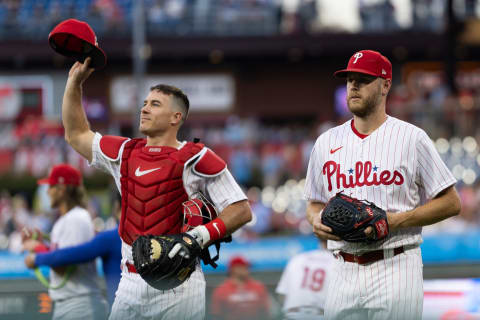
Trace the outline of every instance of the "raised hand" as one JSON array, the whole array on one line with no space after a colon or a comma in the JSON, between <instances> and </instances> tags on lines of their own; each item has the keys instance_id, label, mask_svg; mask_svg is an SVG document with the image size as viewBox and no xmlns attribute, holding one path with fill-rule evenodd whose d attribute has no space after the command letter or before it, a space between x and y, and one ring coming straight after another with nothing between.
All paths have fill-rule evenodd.
<instances>
[{"instance_id":1,"label":"raised hand","mask_svg":"<svg viewBox=\"0 0 480 320\"><path fill-rule=\"evenodd\" d=\"M83 63L77 61L71 68L69 72L68 81L71 81L78 85L80 85L92 74L95 69L89 67L91 63L91 57L87 57Z\"/></svg>"}]
</instances>

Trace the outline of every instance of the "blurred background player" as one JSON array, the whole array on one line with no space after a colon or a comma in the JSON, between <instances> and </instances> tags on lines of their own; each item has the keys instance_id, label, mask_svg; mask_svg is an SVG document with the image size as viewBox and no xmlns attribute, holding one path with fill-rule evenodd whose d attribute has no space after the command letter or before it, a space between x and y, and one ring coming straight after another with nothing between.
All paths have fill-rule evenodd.
<instances>
[{"instance_id":1,"label":"blurred background player","mask_svg":"<svg viewBox=\"0 0 480 320\"><path fill-rule=\"evenodd\" d=\"M325 240L320 240L319 249L301 253L293 257L288 263L282 274L275 292L279 295L280 303L283 305L282 310L285 319L323 319L325 302L327 294L329 294L327 290L329 282L334 276L333 262L334 258L331 252L327 250L327 244Z\"/></svg>"},{"instance_id":2,"label":"blurred background player","mask_svg":"<svg viewBox=\"0 0 480 320\"><path fill-rule=\"evenodd\" d=\"M220 216L204 225L198 226L187 232L193 236L202 248L227 236L251 220L251 211L245 195L228 170L224 161L209 149L200 144L177 141L178 131L187 118L189 107L188 97L178 88L163 84L151 87L141 109L139 130L147 139L132 139L116 136L105 136L91 131L82 104L82 85L94 70L88 66L92 58L88 57L84 63L77 62L71 67L65 89L62 107L62 115L66 141L93 166L106 171L114 177L118 189L122 196L122 213L119 226L119 233L122 240L122 276L109 319L134 319L138 317L146 317L162 319L203 319L205 315L205 280L200 264L187 281L175 289L162 291L149 286L138 274L133 263L131 243L140 235L151 234L156 235L181 233L183 210L182 203L197 192L201 192L218 210ZM169 254L181 254L174 247Z\"/></svg>"},{"instance_id":3,"label":"blurred background player","mask_svg":"<svg viewBox=\"0 0 480 320\"><path fill-rule=\"evenodd\" d=\"M24 249L35 252L41 252L65 248L87 242L94 237L94 229L90 215L86 208L86 194L83 186L81 173L70 165L60 164L52 167L50 174L47 178L38 181L39 184L47 184L52 209L58 210L59 217L54 223L50 237L50 244L48 248L42 241L45 237L41 235L34 235L26 229L26 238L24 242ZM49 294L54 303L53 320L62 319L105 319L107 315L107 304L96 281L97 275L95 263L92 261L71 267L55 267L50 269L50 283Z\"/></svg>"},{"instance_id":4,"label":"blurred background player","mask_svg":"<svg viewBox=\"0 0 480 320\"><path fill-rule=\"evenodd\" d=\"M216 288L213 293L211 303L211 317L215 320L233 320L250 319L255 320L270 319L271 309L270 297L267 289L263 283L252 278L250 274L250 263L244 258L240 256L235 256L230 259L228 266L228 278Z\"/></svg>"},{"instance_id":5,"label":"blurred background player","mask_svg":"<svg viewBox=\"0 0 480 320\"><path fill-rule=\"evenodd\" d=\"M121 241L118 234L118 225L115 228L98 233L94 238L87 242L76 246L66 247L62 249L58 249L43 253L32 253L25 257L25 263L29 269L41 266L47 266L54 268L85 263L95 260L95 258L100 257L102 261L102 267L106 283L107 297L110 309L113 303L120 279L121 269ZM121 209L120 198L116 192L117 197L114 201L112 209L114 216L118 219L121 213Z\"/></svg>"}]
</instances>

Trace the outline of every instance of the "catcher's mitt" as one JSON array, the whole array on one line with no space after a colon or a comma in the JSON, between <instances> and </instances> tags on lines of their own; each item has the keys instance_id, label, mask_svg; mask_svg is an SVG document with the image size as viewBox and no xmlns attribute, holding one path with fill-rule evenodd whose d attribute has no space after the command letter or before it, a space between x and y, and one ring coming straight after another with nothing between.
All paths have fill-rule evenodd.
<instances>
[{"instance_id":1,"label":"catcher's mitt","mask_svg":"<svg viewBox=\"0 0 480 320\"><path fill-rule=\"evenodd\" d=\"M332 229L332 233L349 242L365 242L369 243L384 239L389 234L389 229L386 212L372 203L365 200L360 200L348 196L340 192L329 200L323 211L321 219L322 223ZM373 229L372 236L367 236L364 231L370 225Z\"/></svg>"},{"instance_id":2,"label":"catcher's mitt","mask_svg":"<svg viewBox=\"0 0 480 320\"><path fill-rule=\"evenodd\" d=\"M200 254L202 250L197 241L190 234L184 233L180 233L182 234L158 236L149 235L139 236L132 245L132 251L135 268L140 275L148 284L157 289L162 290L166 290L174 288L180 285L189 278L195 269L197 258ZM181 244L181 250L170 259L169 253L176 244Z\"/></svg>"}]
</instances>

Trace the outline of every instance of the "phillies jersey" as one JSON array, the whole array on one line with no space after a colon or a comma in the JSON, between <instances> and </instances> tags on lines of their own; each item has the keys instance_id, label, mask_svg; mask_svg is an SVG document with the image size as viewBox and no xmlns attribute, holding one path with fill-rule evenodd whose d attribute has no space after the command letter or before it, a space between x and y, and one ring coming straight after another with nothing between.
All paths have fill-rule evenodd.
<instances>
[{"instance_id":1,"label":"phillies jersey","mask_svg":"<svg viewBox=\"0 0 480 320\"><path fill-rule=\"evenodd\" d=\"M314 250L301 253L293 257L288 263L275 290L279 294L285 295L285 301L282 309L285 314L294 308L311 307L320 309L324 309L328 285L331 280L334 270L332 263L334 259L332 253L326 250Z\"/></svg>"},{"instance_id":2,"label":"phillies jersey","mask_svg":"<svg viewBox=\"0 0 480 320\"><path fill-rule=\"evenodd\" d=\"M313 148L309 162L304 193L306 200L327 203L330 198L340 191L355 198L371 201L388 212L402 212L411 210L434 198L437 194L456 183L455 179L440 157L432 141L423 130L413 125L387 115L386 121L368 136L360 134L355 128L353 119L320 135ZM418 244L422 242L421 227L411 227L392 232L385 240L370 244L328 240L328 250L341 250L354 253L379 249L389 249L406 245Z\"/></svg>"}]
</instances>

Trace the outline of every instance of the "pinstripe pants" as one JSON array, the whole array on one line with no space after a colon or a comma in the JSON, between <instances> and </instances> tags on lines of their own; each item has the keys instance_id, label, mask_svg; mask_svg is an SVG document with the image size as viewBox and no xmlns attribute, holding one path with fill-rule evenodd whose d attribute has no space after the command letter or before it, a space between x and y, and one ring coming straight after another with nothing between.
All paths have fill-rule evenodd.
<instances>
[{"instance_id":1,"label":"pinstripe pants","mask_svg":"<svg viewBox=\"0 0 480 320\"><path fill-rule=\"evenodd\" d=\"M142 320L146 319L177 320L202 320L205 316L205 296L206 282L201 267L197 265L197 269L192 274L188 280L178 287L174 289L162 291L149 286L137 273L131 273L123 267L122 275L109 318L111 320Z\"/></svg>"},{"instance_id":2,"label":"pinstripe pants","mask_svg":"<svg viewBox=\"0 0 480 320\"><path fill-rule=\"evenodd\" d=\"M52 318L54 320L103 320L107 318L107 314L108 305L104 297L99 294L93 294L91 295L83 295L55 302Z\"/></svg>"},{"instance_id":3,"label":"pinstripe pants","mask_svg":"<svg viewBox=\"0 0 480 320\"><path fill-rule=\"evenodd\" d=\"M361 320L365 319L378 320L413 320L422 318L423 302L423 267L420 247L415 247L393 257L393 249L384 249L385 259L365 265L360 265L355 263L345 262L341 256L336 259L334 267L337 273L330 283L325 308L325 319L334 319Z\"/></svg>"}]
</instances>

